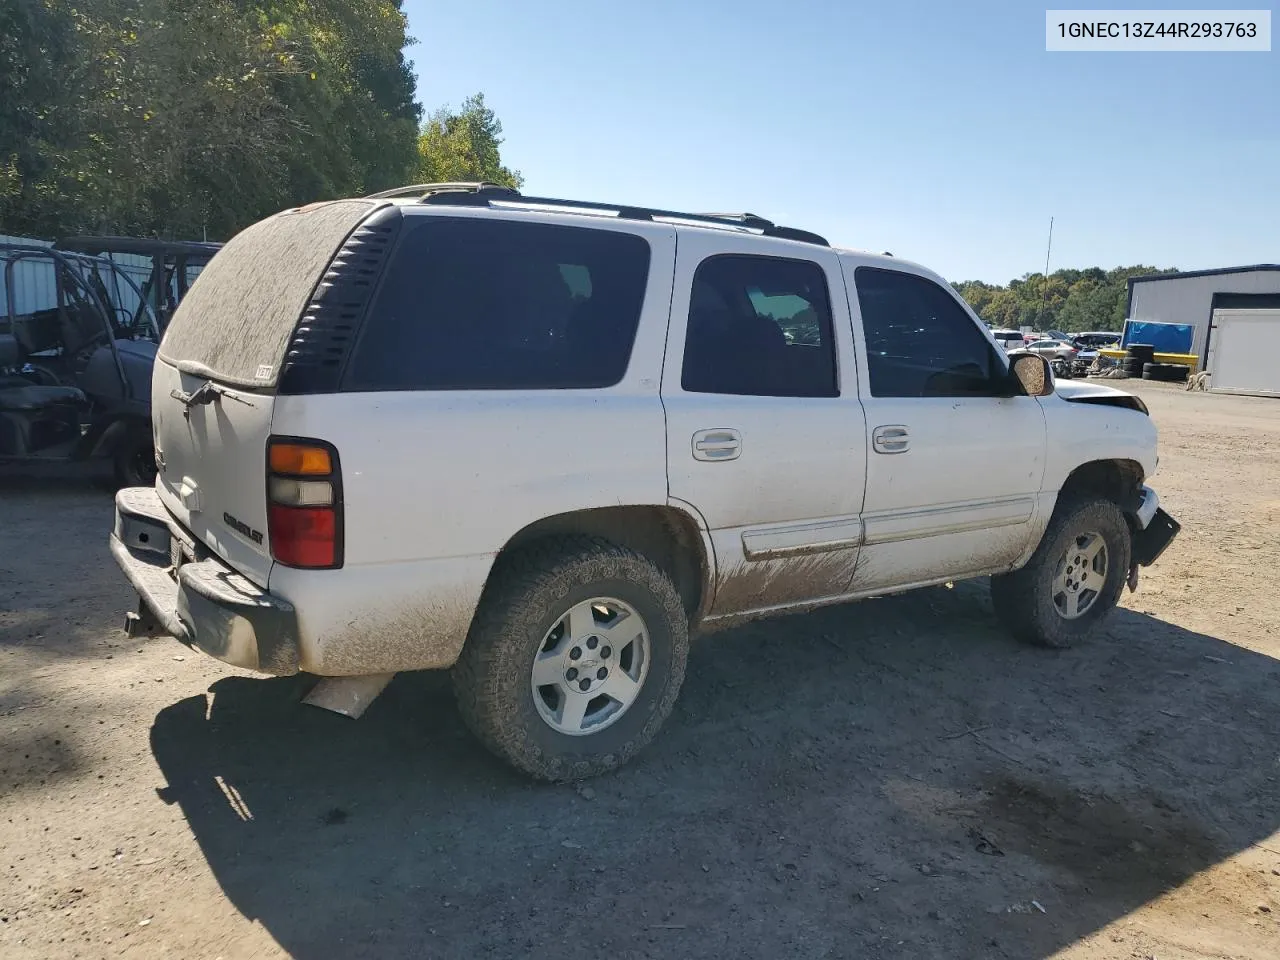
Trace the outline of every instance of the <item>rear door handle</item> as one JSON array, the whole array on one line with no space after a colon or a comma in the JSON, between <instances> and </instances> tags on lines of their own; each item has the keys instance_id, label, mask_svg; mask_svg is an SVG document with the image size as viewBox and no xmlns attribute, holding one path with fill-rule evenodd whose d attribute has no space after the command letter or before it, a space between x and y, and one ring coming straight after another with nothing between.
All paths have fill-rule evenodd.
<instances>
[{"instance_id":1,"label":"rear door handle","mask_svg":"<svg viewBox=\"0 0 1280 960\"><path fill-rule=\"evenodd\" d=\"M882 454L895 454L907 452L910 448L910 441L908 428L904 425L885 425L874 428L872 438L873 448L875 452Z\"/></svg>"},{"instance_id":2,"label":"rear door handle","mask_svg":"<svg viewBox=\"0 0 1280 960\"><path fill-rule=\"evenodd\" d=\"M716 428L696 431L692 438L692 450L694 459L705 461L713 461L734 460L740 457L742 449L742 439L739 431L729 428Z\"/></svg>"}]
</instances>

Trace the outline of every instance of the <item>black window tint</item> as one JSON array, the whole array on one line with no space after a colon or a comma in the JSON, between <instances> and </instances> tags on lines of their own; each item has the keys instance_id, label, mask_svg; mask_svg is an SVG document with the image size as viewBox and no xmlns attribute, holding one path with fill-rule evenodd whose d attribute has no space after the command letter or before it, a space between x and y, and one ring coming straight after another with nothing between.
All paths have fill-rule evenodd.
<instances>
[{"instance_id":1,"label":"black window tint","mask_svg":"<svg viewBox=\"0 0 1280 960\"><path fill-rule=\"evenodd\" d=\"M398 390L598 388L619 383L627 368L642 306L651 252L644 238L620 232L493 219L411 218L371 307L344 381L345 390Z\"/></svg>"},{"instance_id":2,"label":"black window tint","mask_svg":"<svg viewBox=\"0 0 1280 960\"><path fill-rule=\"evenodd\" d=\"M1004 368L970 316L940 286L924 277L892 270L860 267L855 272L855 283L862 316L871 394L878 397L985 396L995 395Z\"/></svg>"},{"instance_id":3,"label":"black window tint","mask_svg":"<svg viewBox=\"0 0 1280 960\"><path fill-rule=\"evenodd\" d=\"M682 372L682 388L690 392L765 396L838 397L830 302L823 268L809 261L726 255L709 258L700 264L694 275Z\"/></svg>"}]
</instances>

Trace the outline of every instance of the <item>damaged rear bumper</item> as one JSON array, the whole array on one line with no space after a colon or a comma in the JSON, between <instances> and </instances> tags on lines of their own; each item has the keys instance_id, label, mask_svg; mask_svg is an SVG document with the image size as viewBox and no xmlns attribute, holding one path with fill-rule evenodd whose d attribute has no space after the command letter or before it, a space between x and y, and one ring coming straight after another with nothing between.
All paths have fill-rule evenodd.
<instances>
[{"instance_id":1,"label":"damaged rear bumper","mask_svg":"<svg viewBox=\"0 0 1280 960\"><path fill-rule=\"evenodd\" d=\"M203 549L172 520L153 488L124 488L117 493L115 523L110 542L111 552L139 595L139 612L130 619L130 628L170 634L178 640L228 664L273 675L292 675L300 670L297 619L293 606L252 583Z\"/></svg>"},{"instance_id":2,"label":"damaged rear bumper","mask_svg":"<svg viewBox=\"0 0 1280 960\"><path fill-rule=\"evenodd\" d=\"M1141 501L1133 516L1136 522L1132 540L1132 563L1134 567L1151 565L1160 557L1181 530L1181 525L1160 507L1158 497L1154 490L1144 486L1141 490Z\"/></svg>"}]
</instances>

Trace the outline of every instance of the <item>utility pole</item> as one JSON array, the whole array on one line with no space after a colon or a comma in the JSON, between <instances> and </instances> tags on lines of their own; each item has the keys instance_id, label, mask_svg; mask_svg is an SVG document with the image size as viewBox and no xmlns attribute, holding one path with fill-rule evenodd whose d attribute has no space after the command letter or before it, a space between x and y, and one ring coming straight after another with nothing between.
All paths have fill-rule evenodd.
<instances>
[{"instance_id":1,"label":"utility pole","mask_svg":"<svg viewBox=\"0 0 1280 960\"><path fill-rule=\"evenodd\" d=\"M1036 327L1038 331L1040 327L1040 322L1047 302L1047 298L1049 279L1049 268L1052 240L1054 218L1051 216L1050 220L1048 242L1043 280L1042 303L1036 318Z\"/></svg>"}]
</instances>

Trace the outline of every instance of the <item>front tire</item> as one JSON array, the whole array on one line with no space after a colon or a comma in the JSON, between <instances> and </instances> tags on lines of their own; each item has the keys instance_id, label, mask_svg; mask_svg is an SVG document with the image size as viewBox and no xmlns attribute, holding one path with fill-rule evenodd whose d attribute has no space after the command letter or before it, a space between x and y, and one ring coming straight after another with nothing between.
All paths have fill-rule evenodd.
<instances>
[{"instance_id":1,"label":"front tire","mask_svg":"<svg viewBox=\"0 0 1280 960\"><path fill-rule=\"evenodd\" d=\"M1114 502L1100 498L1075 498L1060 502L1036 551L1023 569L991 579L991 597L997 616L1015 637L1036 645L1059 649L1071 647L1091 635L1106 621L1118 603L1131 566L1131 534L1123 514Z\"/></svg>"},{"instance_id":2,"label":"front tire","mask_svg":"<svg viewBox=\"0 0 1280 960\"><path fill-rule=\"evenodd\" d=\"M688 621L679 595L665 571L642 554L596 538L570 537L545 540L498 559L463 651L453 670L454 691L465 723L488 749L523 773L542 781L566 781L596 776L624 764L650 742L672 710L684 677L688 651Z\"/></svg>"}]
</instances>

